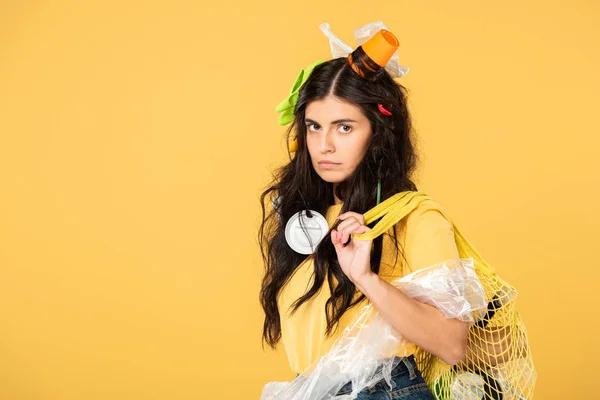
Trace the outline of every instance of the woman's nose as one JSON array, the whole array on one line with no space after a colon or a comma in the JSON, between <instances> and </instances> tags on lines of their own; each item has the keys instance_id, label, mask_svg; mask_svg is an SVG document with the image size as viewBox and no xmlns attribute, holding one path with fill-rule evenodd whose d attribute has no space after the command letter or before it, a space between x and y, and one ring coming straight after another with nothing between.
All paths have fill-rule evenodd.
<instances>
[{"instance_id":1,"label":"woman's nose","mask_svg":"<svg viewBox=\"0 0 600 400\"><path fill-rule=\"evenodd\" d=\"M321 152L325 153L334 151L333 134L335 133L327 131L324 131L322 135L321 140L320 148Z\"/></svg>"}]
</instances>

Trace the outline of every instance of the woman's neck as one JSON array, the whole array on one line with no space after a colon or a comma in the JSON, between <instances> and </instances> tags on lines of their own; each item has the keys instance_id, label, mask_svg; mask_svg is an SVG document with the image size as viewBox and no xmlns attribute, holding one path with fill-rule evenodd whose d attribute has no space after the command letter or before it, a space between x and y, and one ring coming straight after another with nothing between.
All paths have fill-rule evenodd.
<instances>
[{"instance_id":1,"label":"woman's neck","mask_svg":"<svg viewBox=\"0 0 600 400\"><path fill-rule=\"evenodd\" d=\"M342 204L343 202L337 197L335 193L336 193L336 188L338 187L338 183L333 183L333 188L334 200L334 204Z\"/></svg>"}]
</instances>

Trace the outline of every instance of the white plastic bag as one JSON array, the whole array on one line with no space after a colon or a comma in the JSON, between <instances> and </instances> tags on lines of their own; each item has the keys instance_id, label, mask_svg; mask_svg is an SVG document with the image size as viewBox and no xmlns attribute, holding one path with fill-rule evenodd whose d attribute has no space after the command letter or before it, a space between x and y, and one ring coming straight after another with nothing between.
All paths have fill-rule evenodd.
<instances>
[{"instance_id":1,"label":"white plastic bag","mask_svg":"<svg viewBox=\"0 0 600 400\"><path fill-rule=\"evenodd\" d=\"M391 371L401 359L393 357L401 346L407 343L392 326L380 315L372 304L366 304L334 344L328 353L291 382L271 382L264 387L261 400L294 400L355 399L360 391L374 385L384 378L391 388ZM473 259L450 259L443 262L417 271L391 283L410 297L439 309L448 318L454 318L473 323L483 316L488 306L484 291L474 270ZM343 396L335 395L347 382L352 382L353 393Z\"/></svg>"}]
</instances>

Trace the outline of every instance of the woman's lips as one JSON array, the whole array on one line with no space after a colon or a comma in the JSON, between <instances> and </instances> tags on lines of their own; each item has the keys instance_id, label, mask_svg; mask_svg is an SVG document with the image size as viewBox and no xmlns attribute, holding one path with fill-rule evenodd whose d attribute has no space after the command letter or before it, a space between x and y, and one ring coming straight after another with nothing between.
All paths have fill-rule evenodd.
<instances>
[{"instance_id":1,"label":"woman's lips","mask_svg":"<svg viewBox=\"0 0 600 400\"><path fill-rule=\"evenodd\" d=\"M321 168L326 169L333 169L341 165L340 163L336 163L329 161L322 161L318 163Z\"/></svg>"}]
</instances>

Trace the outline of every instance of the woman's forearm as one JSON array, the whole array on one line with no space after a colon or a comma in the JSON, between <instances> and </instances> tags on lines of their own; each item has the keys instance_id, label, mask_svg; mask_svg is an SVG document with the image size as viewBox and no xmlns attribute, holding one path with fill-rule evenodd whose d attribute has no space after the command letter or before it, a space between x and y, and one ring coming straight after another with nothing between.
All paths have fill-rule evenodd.
<instances>
[{"instance_id":1,"label":"woman's forearm","mask_svg":"<svg viewBox=\"0 0 600 400\"><path fill-rule=\"evenodd\" d=\"M357 287L371 302L385 319L407 340L435 355L450 365L454 365L461 361L466 351L469 323L448 318L440 311L434 307L415 300L409 297L396 287L380 278L377 274L373 273L365 276L359 281L355 283Z\"/></svg>"}]
</instances>

